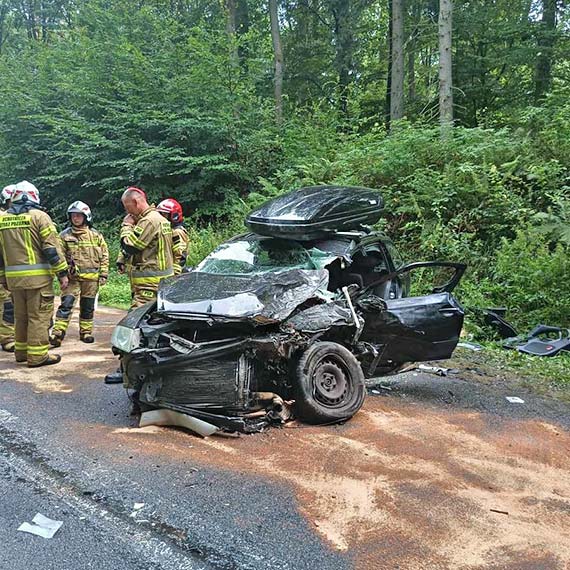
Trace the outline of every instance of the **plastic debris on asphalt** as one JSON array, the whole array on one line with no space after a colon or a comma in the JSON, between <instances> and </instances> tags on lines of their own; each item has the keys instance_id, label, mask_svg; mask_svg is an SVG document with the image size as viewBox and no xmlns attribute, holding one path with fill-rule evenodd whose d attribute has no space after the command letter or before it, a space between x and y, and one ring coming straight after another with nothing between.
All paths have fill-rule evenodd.
<instances>
[{"instance_id":1,"label":"plastic debris on asphalt","mask_svg":"<svg viewBox=\"0 0 570 570\"><path fill-rule=\"evenodd\" d=\"M506 399L511 403L524 404L525 402L524 400L518 397L511 396L507 396Z\"/></svg>"},{"instance_id":2,"label":"plastic debris on asphalt","mask_svg":"<svg viewBox=\"0 0 570 570\"><path fill-rule=\"evenodd\" d=\"M144 508L145 504L146 503L134 503L133 507L133 511L131 512L129 516L132 518L136 518L136 517L140 510Z\"/></svg>"},{"instance_id":3,"label":"plastic debris on asphalt","mask_svg":"<svg viewBox=\"0 0 570 570\"><path fill-rule=\"evenodd\" d=\"M459 370L446 368L436 366L432 366L421 364L415 369L428 373L435 374L439 376L446 376L449 374L457 374Z\"/></svg>"},{"instance_id":4,"label":"plastic debris on asphalt","mask_svg":"<svg viewBox=\"0 0 570 570\"><path fill-rule=\"evenodd\" d=\"M53 537L63 524L63 521L53 520L39 513L37 513L32 520L31 524L26 522L22 523L17 530L50 539Z\"/></svg>"},{"instance_id":5,"label":"plastic debris on asphalt","mask_svg":"<svg viewBox=\"0 0 570 570\"><path fill-rule=\"evenodd\" d=\"M463 341L457 344L457 347L465 348L474 351L480 351L484 349L485 348L481 345L476 343Z\"/></svg>"}]
</instances>

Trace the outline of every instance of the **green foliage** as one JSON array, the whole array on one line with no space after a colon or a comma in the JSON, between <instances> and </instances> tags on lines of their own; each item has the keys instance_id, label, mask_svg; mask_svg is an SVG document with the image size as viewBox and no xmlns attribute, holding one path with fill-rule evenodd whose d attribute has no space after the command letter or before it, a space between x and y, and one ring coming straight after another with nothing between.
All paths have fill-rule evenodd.
<instances>
[{"instance_id":1,"label":"green foliage","mask_svg":"<svg viewBox=\"0 0 570 570\"><path fill-rule=\"evenodd\" d=\"M100 208L106 218L117 213L117 198L128 183L142 185L154 201L175 193L187 210L219 218L231 215L236 204L260 175L266 175L279 159L280 151L271 138L272 129L258 130L257 125L268 122L265 114L270 105L260 100L241 79L227 74L227 40L223 28L187 27L177 20L149 6L137 11L126 0L109 6L96 1L88 3L79 11L77 26L68 30L52 44L30 44L0 59L0 73L3 79L0 85L0 171L9 179L31 178L41 189L53 208L63 207L71 195Z\"/></svg>"},{"instance_id":2,"label":"green foliage","mask_svg":"<svg viewBox=\"0 0 570 570\"><path fill-rule=\"evenodd\" d=\"M437 1L406 3L406 116L387 136L383 124L388 71L388 9L384 0L343 2L282 2L280 10L285 63L283 125L275 125L273 110L273 56L266 3L239 0L235 34L231 33L224 2L172 2L165 0L93 0L74 4L67 0L29 4L6 0L0 13L0 173L6 184L26 177L39 185L44 203L61 222L68 203L79 198L94 206L95 222L106 233L115 254L120 192L129 184L143 185L153 202L172 195L183 204L191 236L190 265L194 265L230 234L244 232L243 215L267 199L303 185L332 182L381 188L387 205L379 227L393 236L407 259L447 259L467 262L470 268L458 293L470 305L506 304L520 328L541 322L570 324L564 278L570 241L570 170L570 66L568 62L568 9L559 4L556 30L544 29L536 2L498 0L494 2L458 0L454 5L454 93L458 126L444 141L437 127ZM129 304L127 279L112 272L109 284L101 292L102 303ZM536 98L536 65L547 56L552 64L549 93Z\"/></svg>"},{"instance_id":3,"label":"green foliage","mask_svg":"<svg viewBox=\"0 0 570 570\"><path fill-rule=\"evenodd\" d=\"M567 278L570 267L569 251L561 244L552 247L542 236L529 232L526 228L518 231L516 237L511 240L503 239L497 251L492 268L478 278L474 276L462 286L467 300L471 300L480 306L482 302L486 302L487 306L503 306L509 308L509 318L524 332L539 323L566 326L570 325L570 284Z\"/></svg>"},{"instance_id":4,"label":"green foliage","mask_svg":"<svg viewBox=\"0 0 570 570\"><path fill-rule=\"evenodd\" d=\"M123 309L129 309L131 302L131 296L128 278L124 275L120 275L113 267L110 271L108 282L100 288L99 295L99 302L100 304Z\"/></svg>"}]
</instances>

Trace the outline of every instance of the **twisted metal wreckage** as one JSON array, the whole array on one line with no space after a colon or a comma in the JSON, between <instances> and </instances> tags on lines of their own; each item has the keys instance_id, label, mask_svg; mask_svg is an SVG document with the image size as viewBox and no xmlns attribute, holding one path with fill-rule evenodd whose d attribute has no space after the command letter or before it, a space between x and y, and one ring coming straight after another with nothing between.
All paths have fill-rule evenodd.
<instances>
[{"instance_id":1,"label":"twisted metal wreckage","mask_svg":"<svg viewBox=\"0 0 570 570\"><path fill-rule=\"evenodd\" d=\"M392 373L408 362L449 358L458 341L463 321L463 309L451 294L466 269L464 263L424 262L400 265L390 240L362 225L377 222L383 201L376 190L330 186L305 188L269 202L248 216L246 223L256 232L235 237L217 248L196 269L163 283L156 302L130 312L113 332L113 349L121 358L126 386L135 390L143 411L142 423L176 423L206 435L217 429L250 433L295 417L314 424L347 420L361 408L365 395L364 377ZM411 272L428 267L452 271L448 281L425 296L409 296Z\"/></svg>"}]
</instances>

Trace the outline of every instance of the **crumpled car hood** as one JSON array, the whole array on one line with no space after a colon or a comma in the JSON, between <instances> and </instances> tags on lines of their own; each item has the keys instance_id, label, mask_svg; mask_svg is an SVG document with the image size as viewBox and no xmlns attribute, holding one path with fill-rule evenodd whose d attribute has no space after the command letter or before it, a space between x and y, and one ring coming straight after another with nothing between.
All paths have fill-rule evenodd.
<instances>
[{"instance_id":1,"label":"crumpled car hood","mask_svg":"<svg viewBox=\"0 0 570 570\"><path fill-rule=\"evenodd\" d=\"M326 269L314 270L294 269L280 272L245 275L230 275L212 274L196 271L181 275L177 278L163 281L158 294L157 305L159 312L182 318L190 318L201 316L246 320L257 318L258 321L277 322L283 321L300 305L314 296L322 298L326 295L329 275Z\"/></svg>"}]
</instances>

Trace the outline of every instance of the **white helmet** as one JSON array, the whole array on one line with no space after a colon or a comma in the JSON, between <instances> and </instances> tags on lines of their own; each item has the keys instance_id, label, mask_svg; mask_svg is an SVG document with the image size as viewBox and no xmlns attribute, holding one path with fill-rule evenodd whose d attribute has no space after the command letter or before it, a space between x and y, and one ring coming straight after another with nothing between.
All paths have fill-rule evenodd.
<instances>
[{"instance_id":1,"label":"white helmet","mask_svg":"<svg viewBox=\"0 0 570 570\"><path fill-rule=\"evenodd\" d=\"M4 187L1 193L1 202L4 203L8 202L11 199L16 185L12 184Z\"/></svg>"},{"instance_id":2,"label":"white helmet","mask_svg":"<svg viewBox=\"0 0 570 570\"><path fill-rule=\"evenodd\" d=\"M70 218L71 213L79 213L84 215L86 220L87 224L91 224L92 220L92 213L90 207L85 203L81 201L75 201L68 207L67 212L68 218Z\"/></svg>"},{"instance_id":3,"label":"white helmet","mask_svg":"<svg viewBox=\"0 0 570 570\"><path fill-rule=\"evenodd\" d=\"M34 185L27 181L22 181L15 185L11 200L12 200L12 203L25 203L29 202L38 205L40 204L40 198L38 189Z\"/></svg>"}]
</instances>

